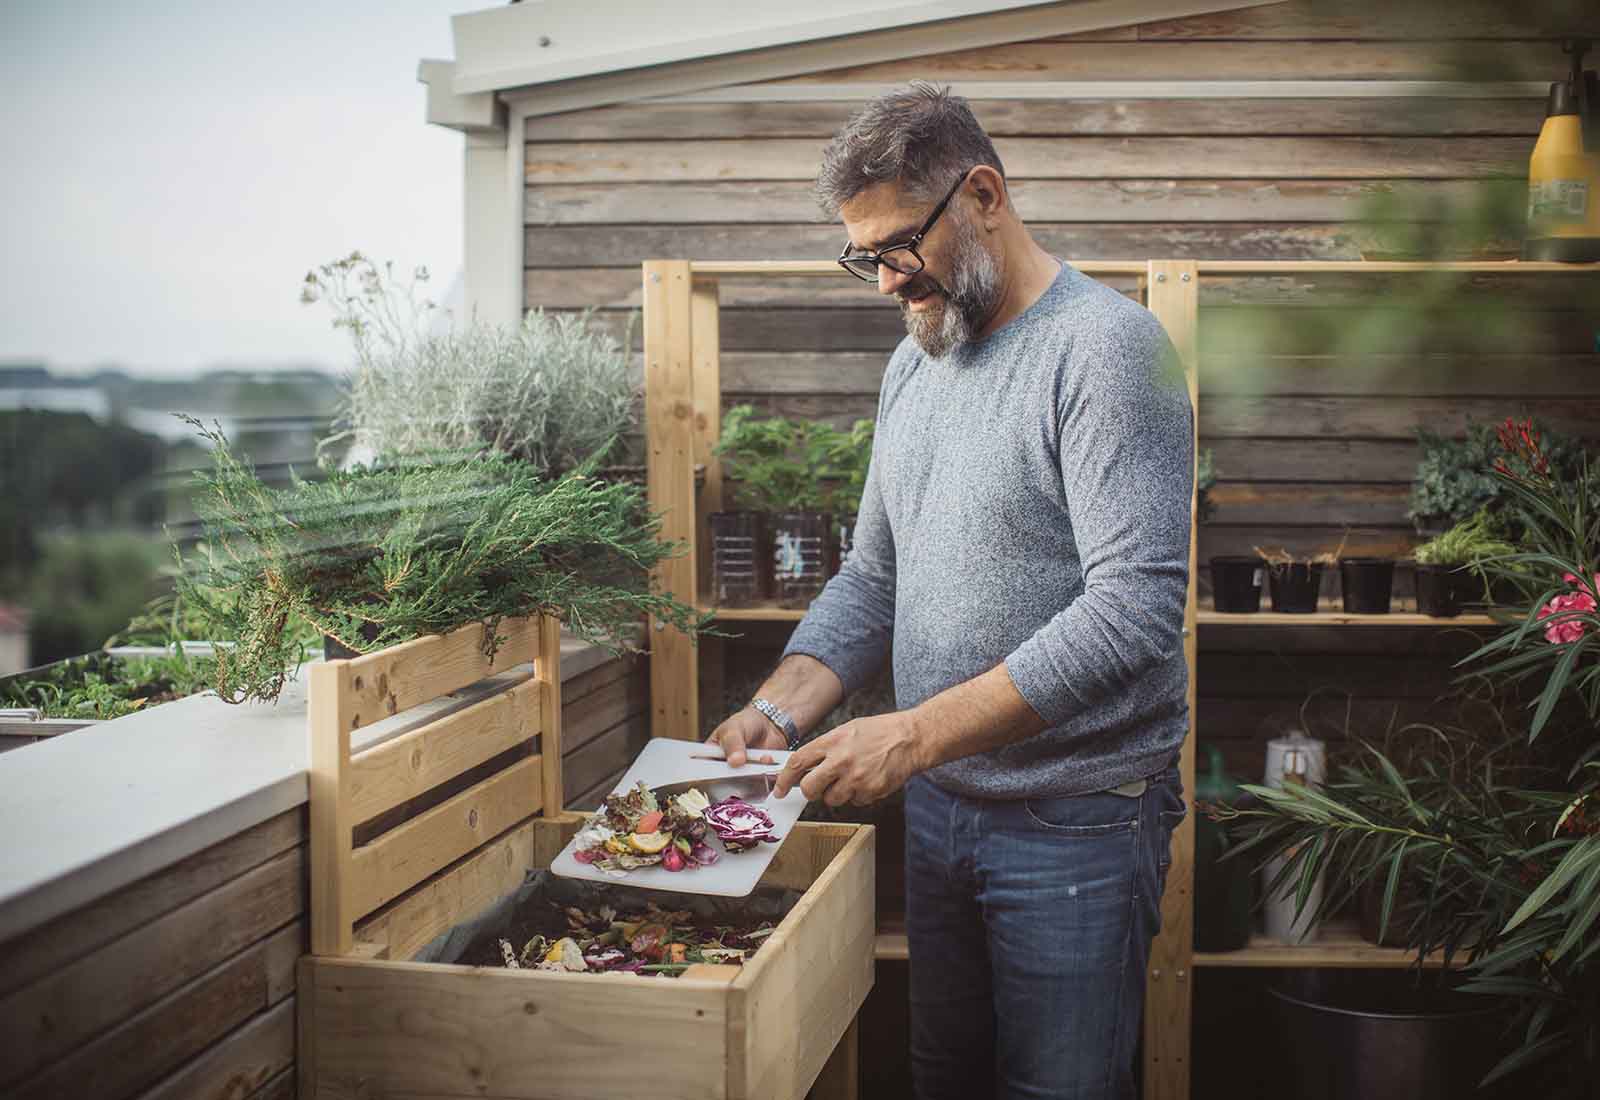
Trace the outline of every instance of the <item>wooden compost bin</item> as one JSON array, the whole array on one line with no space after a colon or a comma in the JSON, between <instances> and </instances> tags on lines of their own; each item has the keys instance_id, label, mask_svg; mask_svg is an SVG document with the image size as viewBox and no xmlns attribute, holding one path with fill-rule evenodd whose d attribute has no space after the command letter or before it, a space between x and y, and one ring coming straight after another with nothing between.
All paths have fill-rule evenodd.
<instances>
[{"instance_id":1,"label":"wooden compost bin","mask_svg":"<svg viewBox=\"0 0 1600 1100\"><path fill-rule=\"evenodd\" d=\"M784 1098L855 1095L855 1016L873 981L873 831L869 826L801 824L786 838L761 884L803 890L803 896L747 965L694 967L676 980L630 974L570 974L409 962L426 943L517 889L529 869L547 867L585 817L561 812L559 626L552 619L503 622L505 641L492 659L483 654L481 627L427 638L352 660L315 664L310 669L312 954L301 960L299 978L299 1095L310 1098L486 1097L537 1100ZM535 677L351 755L350 732L531 660Z\"/></svg>"}]
</instances>

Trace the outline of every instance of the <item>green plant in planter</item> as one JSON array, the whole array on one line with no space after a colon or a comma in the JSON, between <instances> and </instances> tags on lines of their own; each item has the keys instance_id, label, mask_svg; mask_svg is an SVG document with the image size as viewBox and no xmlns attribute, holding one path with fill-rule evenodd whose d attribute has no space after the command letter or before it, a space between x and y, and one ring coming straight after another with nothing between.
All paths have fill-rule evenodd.
<instances>
[{"instance_id":1,"label":"green plant in planter","mask_svg":"<svg viewBox=\"0 0 1600 1100\"><path fill-rule=\"evenodd\" d=\"M1506 692L1536 684L1527 725L1500 742L1450 758L1446 751L1423 752L1401 762L1372 747L1325 787L1247 788L1264 802L1251 845L1259 853L1290 855L1283 881L1297 883L1302 904L1318 875L1343 885L1324 900L1328 912L1368 882L1382 883L1381 924L1393 918L1402 881L1419 885L1424 902L1406 918L1407 945L1467 955L1467 990L1506 998L1515 1014L1517 1047L1490 1076L1517 1074L1542 1096L1590 1097L1600 1074L1600 497L1586 468L1570 479L1559 474L1532 422L1506 422L1499 430L1500 456L1493 467L1506 501L1527 534L1517 552L1478 560L1484 570L1536 592L1528 606L1462 664Z\"/></svg>"},{"instance_id":2,"label":"green plant in planter","mask_svg":"<svg viewBox=\"0 0 1600 1100\"><path fill-rule=\"evenodd\" d=\"M660 519L645 511L639 486L599 482L582 471L554 480L541 479L529 465L489 451L445 465L419 463L331 472L326 480L271 489L229 451L225 437L189 419L213 445L213 471L199 473L196 509L203 522L203 542L180 561L178 591L234 645L216 651L216 690L227 701L275 698L301 654L297 621L361 653L476 622L486 624L487 652L495 646L493 627L502 617L551 613L578 636L622 652L630 628L646 615L695 635L707 622L697 611L650 587L649 571L684 548L658 538Z\"/></svg>"},{"instance_id":3,"label":"green plant in planter","mask_svg":"<svg viewBox=\"0 0 1600 1100\"><path fill-rule=\"evenodd\" d=\"M1199 452L1197 458L1196 485L1196 518L1199 523L1209 523L1215 512L1215 506L1209 495L1217 480L1212 450L1207 449Z\"/></svg>"},{"instance_id":4,"label":"green plant in planter","mask_svg":"<svg viewBox=\"0 0 1600 1100\"><path fill-rule=\"evenodd\" d=\"M559 474L577 468L594 455L601 462L621 460L619 443L635 425L638 391L628 365L628 339L620 343L597 327L591 314L529 314L517 327L507 328L476 321L454 326L436 304L422 296L429 274L419 268L408 282L396 276L391 265L378 265L358 252L308 273L302 288L302 302L326 304L333 311L335 327L349 330L357 357L340 410L342 430L321 443L320 454L349 443L362 455L381 462L395 456L452 455L487 447L530 462L541 471Z\"/></svg>"},{"instance_id":5,"label":"green plant in planter","mask_svg":"<svg viewBox=\"0 0 1600 1100\"><path fill-rule=\"evenodd\" d=\"M129 658L99 653L65 661L24 678L20 676L0 682L0 707L36 708L44 718L111 720L150 706L199 693L210 688L214 672L212 659L179 652L163 656Z\"/></svg>"},{"instance_id":6,"label":"green plant in planter","mask_svg":"<svg viewBox=\"0 0 1600 1100\"><path fill-rule=\"evenodd\" d=\"M823 423L776 417L757 420L753 406L743 405L730 409L724 416L720 438L713 452L723 459L725 472L733 481L733 500L738 508L771 514L790 512L824 512L835 502L828 483L836 476L834 458L838 445L835 430Z\"/></svg>"},{"instance_id":7,"label":"green plant in planter","mask_svg":"<svg viewBox=\"0 0 1600 1100\"><path fill-rule=\"evenodd\" d=\"M1455 439L1418 427L1417 436L1422 453L1415 472L1408 514L1421 527L1429 525L1448 527L1465 521L1484 508L1497 512L1502 505L1505 492L1502 482L1494 475L1493 464L1501 455L1494 427L1486 423L1469 424L1464 439ZM1573 441L1545 432L1547 459L1566 476L1574 475L1581 460L1582 448Z\"/></svg>"},{"instance_id":8,"label":"green plant in planter","mask_svg":"<svg viewBox=\"0 0 1600 1100\"><path fill-rule=\"evenodd\" d=\"M827 455L831 473L837 479L830 497L828 510L838 517L852 517L858 514L869 468L876 422L869 419L857 419L848 432L832 430Z\"/></svg>"}]
</instances>

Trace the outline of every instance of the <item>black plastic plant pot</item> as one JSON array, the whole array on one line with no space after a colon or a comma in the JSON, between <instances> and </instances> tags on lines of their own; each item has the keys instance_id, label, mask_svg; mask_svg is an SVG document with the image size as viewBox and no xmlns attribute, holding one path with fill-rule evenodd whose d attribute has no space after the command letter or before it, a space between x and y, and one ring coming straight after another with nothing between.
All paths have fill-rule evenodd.
<instances>
[{"instance_id":1,"label":"black plastic plant pot","mask_svg":"<svg viewBox=\"0 0 1600 1100\"><path fill-rule=\"evenodd\" d=\"M1370 557L1342 558L1339 562L1343 604L1346 614L1388 614L1391 608L1395 563L1393 559Z\"/></svg>"},{"instance_id":2,"label":"black plastic plant pot","mask_svg":"<svg viewBox=\"0 0 1600 1100\"><path fill-rule=\"evenodd\" d=\"M1432 617L1451 618L1460 615L1462 584L1457 565L1417 564L1415 571L1415 583L1418 612Z\"/></svg>"},{"instance_id":3,"label":"black plastic plant pot","mask_svg":"<svg viewBox=\"0 0 1600 1100\"><path fill-rule=\"evenodd\" d=\"M766 518L763 514L749 511L712 513L709 517L711 541L711 599L715 606L725 608L748 607L766 598L768 591L765 546Z\"/></svg>"},{"instance_id":4,"label":"black plastic plant pot","mask_svg":"<svg viewBox=\"0 0 1600 1100\"><path fill-rule=\"evenodd\" d=\"M1254 613L1260 610L1261 591L1266 568L1266 561L1256 556L1219 556L1209 559L1215 611L1227 613Z\"/></svg>"},{"instance_id":5,"label":"black plastic plant pot","mask_svg":"<svg viewBox=\"0 0 1600 1100\"><path fill-rule=\"evenodd\" d=\"M1275 612L1308 614L1317 612L1323 568L1321 563L1292 562L1287 564L1275 564L1268 567L1268 578L1272 607Z\"/></svg>"},{"instance_id":6,"label":"black plastic plant pot","mask_svg":"<svg viewBox=\"0 0 1600 1100\"><path fill-rule=\"evenodd\" d=\"M829 523L826 514L812 512L794 512L777 515L773 520L770 543L773 569L773 593L781 606L787 608L804 608L819 594L827 579L830 550Z\"/></svg>"}]
</instances>

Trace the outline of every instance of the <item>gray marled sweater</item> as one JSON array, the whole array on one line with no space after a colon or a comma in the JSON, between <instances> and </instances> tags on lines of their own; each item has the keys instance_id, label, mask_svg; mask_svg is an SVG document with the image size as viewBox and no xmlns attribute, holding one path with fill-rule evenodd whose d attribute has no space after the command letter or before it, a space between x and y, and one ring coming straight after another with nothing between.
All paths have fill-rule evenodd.
<instances>
[{"instance_id":1,"label":"gray marled sweater","mask_svg":"<svg viewBox=\"0 0 1600 1100\"><path fill-rule=\"evenodd\" d=\"M1187 392L1164 330L1150 312L1065 264L1055 281L1032 307L991 335L933 360L908 337L894 352L882 382L872 458L851 556L794 632L785 653L807 653L829 666L852 692L874 677L892 646L897 705L906 709L1004 662L1018 691L1051 727L1037 736L942 765L928 774L940 786L962 795L1009 799L1066 795L1108 789L1155 773L1174 758L1187 731L1186 668L1181 639L1190 534L1192 432Z\"/></svg>"}]
</instances>

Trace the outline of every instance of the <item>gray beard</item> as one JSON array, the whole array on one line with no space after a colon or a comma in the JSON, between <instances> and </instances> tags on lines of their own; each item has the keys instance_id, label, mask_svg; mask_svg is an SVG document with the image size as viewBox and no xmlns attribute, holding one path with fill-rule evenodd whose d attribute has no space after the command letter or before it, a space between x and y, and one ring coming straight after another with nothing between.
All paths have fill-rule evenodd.
<instances>
[{"instance_id":1,"label":"gray beard","mask_svg":"<svg viewBox=\"0 0 1600 1100\"><path fill-rule=\"evenodd\" d=\"M935 301L914 314L905 301L900 302L908 335L932 358L942 358L959 345L966 343L997 309L1002 292L999 264L981 242L974 227L965 219L958 219L952 253L952 276L948 287L931 280Z\"/></svg>"}]
</instances>

